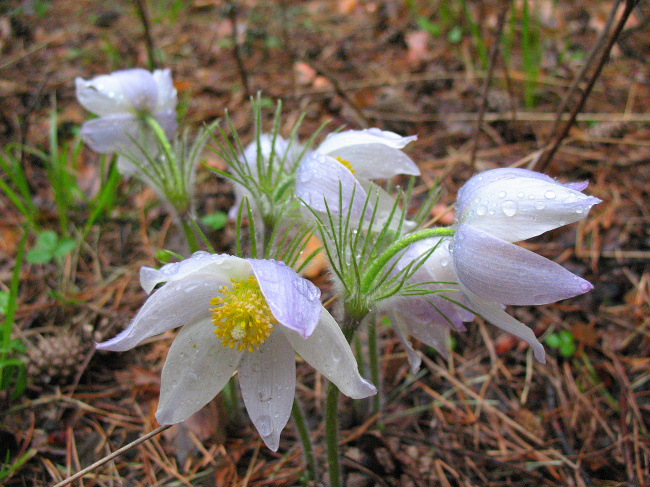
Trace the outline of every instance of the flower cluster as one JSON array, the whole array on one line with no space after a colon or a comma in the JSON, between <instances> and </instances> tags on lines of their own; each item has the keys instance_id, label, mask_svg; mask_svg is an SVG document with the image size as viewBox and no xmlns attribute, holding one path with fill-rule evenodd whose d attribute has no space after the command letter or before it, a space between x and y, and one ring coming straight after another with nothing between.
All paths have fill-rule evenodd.
<instances>
[{"instance_id":1,"label":"flower cluster","mask_svg":"<svg viewBox=\"0 0 650 487\"><path fill-rule=\"evenodd\" d=\"M562 184L545 175L521 169L494 169L472 177L458 192L454 225L448 228L423 228L423 223L438 194L435 188L415 205L411 200L414 178L420 170L403 149L416 138L378 129L348 130L330 134L319 144L297 142L296 128L287 140L278 134L279 120L271 134L261 132L259 106L255 113L256 138L245 147L234 133L234 143L217 141L217 153L230 165L231 173L217 172L232 179L237 197L229 215L243 226L246 215L257 230L251 231L249 250L242 252L238 241L236 256L199 251L184 260L157 268L142 267L140 277L143 289L151 294L130 325L115 337L96 346L100 350L125 351L156 335L181 326L163 368L157 419L162 425L181 422L207 404L236 374L250 418L268 447L277 451L281 432L289 418L294 401L296 353L350 397L364 398L376 393L376 387L361 376L349 343L355 331L379 313L387 314L404 346L413 372L420 366L420 357L408 339L409 335L447 356L450 330L463 331L476 315L528 342L537 360L544 363L545 351L531 329L508 314L504 306L545 304L579 295L593 288L588 282L558 264L514 244L584 218L599 199L582 193L588 183ZM180 209L178 214L188 216L187 202L177 194L193 194L193 166L208 136L205 130L190 152L173 150L169 139L176 130L176 94L168 70L150 72L136 69L76 82L80 103L100 117L83 125L82 137L97 152L118 154L123 170L137 172ZM296 272L311 257L305 257L305 245L317 227L340 300L336 319L321 305L319 289ZM411 178L407 188L392 188L392 177ZM328 395L328 421L335 407L337 395ZM287 221L300 221L299 230ZM336 437L327 439L336 449Z\"/></svg>"}]
</instances>

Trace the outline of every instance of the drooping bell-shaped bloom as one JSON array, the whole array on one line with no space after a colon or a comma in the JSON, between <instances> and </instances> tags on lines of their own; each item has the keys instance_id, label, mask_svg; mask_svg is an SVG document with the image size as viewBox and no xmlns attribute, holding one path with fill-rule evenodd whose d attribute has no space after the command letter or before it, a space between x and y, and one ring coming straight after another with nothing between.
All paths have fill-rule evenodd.
<instances>
[{"instance_id":1,"label":"drooping bell-shaped bloom","mask_svg":"<svg viewBox=\"0 0 650 487\"><path fill-rule=\"evenodd\" d=\"M336 322L320 303L320 292L313 284L297 275L291 268L279 262L197 252L182 262L164 265L160 270L143 267L140 274L142 286L149 294L158 283L165 283L149 297L128 328L114 338L97 345L100 350L124 351L132 348L147 338L177 327L183 326L172 344L162 371L160 398L156 418L160 424L174 424L184 420L207 404L226 384L237 370L243 398L250 417L267 446L274 451L278 449L280 433L288 421L295 394L295 352L335 384L345 394L354 398L363 398L375 393L376 389L359 375L356 361L344 336Z\"/></svg>"},{"instance_id":2,"label":"drooping bell-shaped bloom","mask_svg":"<svg viewBox=\"0 0 650 487\"><path fill-rule=\"evenodd\" d=\"M351 219L361 218L372 179L387 179L400 174L419 176L420 172L415 163L401 150L417 136L402 137L392 132L372 128L363 130L351 130L330 134L315 151L307 154L299 164L296 175L296 196L305 202L314 211L325 213L329 207L330 212L337 213L339 206L339 193L343 196L342 206L344 213L351 212ZM372 213L374 203L378 200L378 219L387 216L393 206L393 199L379 187L373 185L373 193L366 208L366 215Z\"/></svg>"},{"instance_id":3,"label":"drooping bell-shaped bloom","mask_svg":"<svg viewBox=\"0 0 650 487\"><path fill-rule=\"evenodd\" d=\"M522 169L504 168L487 171L473 177L460 189L455 210L456 229L452 247L453 264L460 287L472 310L494 324L526 341L531 345L538 360L544 361L544 350L531 329L513 318L503 310L503 305L533 305L546 304L584 293L594 288L589 282L571 273L560 265L512 243L530 238L555 228L583 219L599 199L582 193L588 183L561 184L546 175Z\"/></svg>"},{"instance_id":4,"label":"drooping bell-shaped bloom","mask_svg":"<svg viewBox=\"0 0 650 487\"><path fill-rule=\"evenodd\" d=\"M135 171L134 166L127 154L145 162L146 158L138 146L149 148L157 146L150 128L144 121L144 116L150 116L159 124L169 139L177 129L176 115L177 93L173 85L170 69L156 70L152 73L143 69L129 69L98 76L89 80L75 78L76 94L79 101L85 108L99 117L85 122L81 129L82 139L94 150L100 153L121 153L117 163L124 173L131 173Z\"/></svg>"},{"instance_id":5,"label":"drooping bell-shaped bloom","mask_svg":"<svg viewBox=\"0 0 650 487\"><path fill-rule=\"evenodd\" d=\"M433 348L446 358L448 354L449 330L454 329L460 331L466 330L462 323L473 320L474 314L467 309L468 304L457 283L458 279L455 273L450 252L450 238L436 237L418 241L410 245L394 266L393 273L398 273L408 266L418 263L420 259L427 257L422 264L407 280L407 285L415 286L418 293L399 297L396 301L390 300L387 310L395 331L407 352L407 356L413 372L418 371L420 364L420 358L407 339L407 334Z\"/></svg>"}]
</instances>

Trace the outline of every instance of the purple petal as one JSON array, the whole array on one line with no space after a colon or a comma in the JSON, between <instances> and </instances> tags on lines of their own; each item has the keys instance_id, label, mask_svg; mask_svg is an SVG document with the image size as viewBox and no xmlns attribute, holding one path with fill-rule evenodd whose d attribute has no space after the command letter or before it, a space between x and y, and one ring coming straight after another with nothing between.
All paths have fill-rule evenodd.
<instances>
[{"instance_id":1,"label":"purple petal","mask_svg":"<svg viewBox=\"0 0 650 487\"><path fill-rule=\"evenodd\" d=\"M470 225L509 242L524 240L561 226L584 219L593 205L601 201L597 198L588 196L571 188L572 185L562 185L544 178L522 177L501 177L473 192L473 199L467 204L462 204L464 211L456 213L458 223Z\"/></svg>"},{"instance_id":2,"label":"purple petal","mask_svg":"<svg viewBox=\"0 0 650 487\"><path fill-rule=\"evenodd\" d=\"M461 284L461 290L465 295L473 310L479 315L491 323L507 332L512 334L525 341L532 347L535 357L540 363L545 363L545 352L543 347L536 337L533 331L524 324L518 321L506 313L502 308L500 304L483 299L470 291Z\"/></svg>"},{"instance_id":3,"label":"purple petal","mask_svg":"<svg viewBox=\"0 0 650 487\"><path fill-rule=\"evenodd\" d=\"M312 334L308 338L304 338L294 331L287 328L281 329L297 353L308 363L338 387L342 393L354 399L362 399L378 392L373 385L360 376L356 360L353 353L338 324L321 305L320 310L320 321Z\"/></svg>"},{"instance_id":4,"label":"purple petal","mask_svg":"<svg viewBox=\"0 0 650 487\"><path fill-rule=\"evenodd\" d=\"M219 393L227 383L236 369L242 355L237 348L224 347L214 333L214 327L209 318L185 326L181 329L171 346L162 371L160 396L156 418L160 425L175 424L185 420L200 409Z\"/></svg>"},{"instance_id":5,"label":"purple petal","mask_svg":"<svg viewBox=\"0 0 650 487\"><path fill-rule=\"evenodd\" d=\"M269 449L277 451L279 444L280 433L285 426L290 416L294 399L296 375L295 368L295 352L282 332L274 330L255 352L244 352L239 368L239 378L242 396L249 415L260 435Z\"/></svg>"},{"instance_id":6,"label":"purple petal","mask_svg":"<svg viewBox=\"0 0 650 487\"><path fill-rule=\"evenodd\" d=\"M224 284L216 280L212 281L187 279L168 283L149 297L129 326L114 338L96 345L98 350L125 351L131 349L147 338L160 334L168 330L208 318L211 298L218 296L219 288Z\"/></svg>"},{"instance_id":7,"label":"purple petal","mask_svg":"<svg viewBox=\"0 0 650 487\"><path fill-rule=\"evenodd\" d=\"M77 98L84 107L97 115L104 116L125 113L135 113L141 111L153 112L156 108L158 96L158 87L151 73L142 69L131 69L114 72L108 75L101 75L87 81L80 78L76 79Z\"/></svg>"},{"instance_id":8,"label":"purple petal","mask_svg":"<svg viewBox=\"0 0 650 487\"><path fill-rule=\"evenodd\" d=\"M134 140L142 143L143 126L141 122L132 115L128 114L118 114L116 115L106 116L84 122L81 129L81 137L93 150L100 153L127 152L132 152L137 154L141 154L140 150L134 142Z\"/></svg>"},{"instance_id":9,"label":"purple petal","mask_svg":"<svg viewBox=\"0 0 650 487\"><path fill-rule=\"evenodd\" d=\"M474 293L484 299L506 304L520 305L545 304L582 294L592 289L592 285L583 279L571 273L558 264L516 245L507 242L467 225L459 225L455 234L452 254L455 269L460 282Z\"/></svg>"},{"instance_id":10,"label":"purple petal","mask_svg":"<svg viewBox=\"0 0 650 487\"><path fill-rule=\"evenodd\" d=\"M248 259L251 265L253 273L256 279L273 315L280 324L299 333L302 337L309 337L318 323L321 307L319 289L309 281L301 277L292 269L281 262L269 260Z\"/></svg>"},{"instance_id":11,"label":"purple petal","mask_svg":"<svg viewBox=\"0 0 650 487\"><path fill-rule=\"evenodd\" d=\"M383 146L396 149L401 149L411 142L417 139L417 136L411 136L403 137L393 132L387 131L383 131L377 128L371 128L362 130L351 130L333 133L329 134L325 140L321 143L317 149L318 152L328 154L343 148L356 145L369 144L380 144Z\"/></svg>"}]
</instances>

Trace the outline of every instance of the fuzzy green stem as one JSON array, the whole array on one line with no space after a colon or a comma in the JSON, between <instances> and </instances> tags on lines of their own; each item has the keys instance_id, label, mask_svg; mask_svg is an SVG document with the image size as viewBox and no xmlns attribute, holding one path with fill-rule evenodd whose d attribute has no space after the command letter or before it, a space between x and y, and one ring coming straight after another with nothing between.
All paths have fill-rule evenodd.
<instances>
[{"instance_id":1,"label":"fuzzy green stem","mask_svg":"<svg viewBox=\"0 0 650 487\"><path fill-rule=\"evenodd\" d=\"M454 229L447 227L440 227L438 228L426 229L408 235L394 243L382 252L364 275L361 282L360 291L360 296L367 295L374 285L378 275L384 268L392 258L396 256L401 250L418 241L429 238L436 237L450 237L454 235Z\"/></svg>"},{"instance_id":2,"label":"fuzzy green stem","mask_svg":"<svg viewBox=\"0 0 650 487\"><path fill-rule=\"evenodd\" d=\"M331 382L328 389L326 402L325 433L326 440L330 487L341 487L341 476L339 459L338 436L338 408L339 388Z\"/></svg>"},{"instance_id":3,"label":"fuzzy green stem","mask_svg":"<svg viewBox=\"0 0 650 487\"><path fill-rule=\"evenodd\" d=\"M295 425L299 435L302 445L306 463L307 476L308 480L314 481L316 478L316 464L313 452L313 449L310 437L298 399L295 397L293 402L292 413Z\"/></svg>"}]
</instances>

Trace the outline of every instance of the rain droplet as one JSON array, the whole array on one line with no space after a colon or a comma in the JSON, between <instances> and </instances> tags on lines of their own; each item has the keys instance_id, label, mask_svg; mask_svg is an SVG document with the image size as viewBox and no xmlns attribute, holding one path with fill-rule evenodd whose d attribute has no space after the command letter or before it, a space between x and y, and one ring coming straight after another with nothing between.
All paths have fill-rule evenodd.
<instances>
[{"instance_id":1,"label":"rain droplet","mask_svg":"<svg viewBox=\"0 0 650 487\"><path fill-rule=\"evenodd\" d=\"M558 222L560 226L562 226L566 225L566 221L562 219L560 220L558 221L560 222Z\"/></svg>"},{"instance_id":2,"label":"rain droplet","mask_svg":"<svg viewBox=\"0 0 650 487\"><path fill-rule=\"evenodd\" d=\"M552 199L556 197L556 193L552 190L549 190L545 192L544 196L548 199Z\"/></svg>"},{"instance_id":3,"label":"rain droplet","mask_svg":"<svg viewBox=\"0 0 650 487\"><path fill-rule=\"evenodd\" d=\"M511 200L509 200L504 202L501 206L503 211L505 215L510 217L515 215L517 211L517 203Z\"/></svg>"},{"instance_id":4,"label":"rain droplet","mask_svg":"<svg viewBox=\"0 0 650 487\"><path fill-rule=\"evenodd\" d=\"M582 214L583 212L584 211L582 206L580 206L576 207L576 210L575 210L577 214Z\"/></svg>"},{"instance_id":5,"label":"rain droplet","mask_svg":"<svg viewBox=\"0 0 650 487\"><path fill-rule=\"evenodd\" d=\"M441 267L445 267L449 264L449 260L446 258L441 258L439 262Z\"/></svg>"},{"instance_id":6,"label":"rain droplet","mask_svg":"<svg viewBox=\"0 0 650 487\"><path fill-rule=\"evenodd\" d=\"M517 196L520 198L523 198L525 195L525 193L523 192L519 192Z\"/></svg>"},{"instance_id":7,"label":"rain droplet","mask_svg":"<svg viewBox=\"0 0 650 487\"><path fill-rule=\"evenodd\" d=\"M482 216L486 214L487 212L487 207L484 205L480 205L477 209L476 211L477 215Z\"/></svg>"},{"instance_id":8,"label":"rain droplet","mask_svg":"<svg viewBox=\"0 0 650 487\"><path fill-rule=\"evenodd\" d=\"M566 199L565 198L565 202L570 203L575 202L577 199L577 195L576 197L575 193L569 193Z\"/></svg>"},{"instance_id":9,"label":"rain droplet","mask_svg":"<svg viewBox=\"0 0 650 487\"><path fill-rule=\"evenodd\" d=\"M500 199L501 198L504 198L506 196L506 192L505 191L501 191L499 194Z\"/></svg>"},{"instance_id":10,"label":"rain droplet","mask_svg":"<svg viewBox=\"0 0 650 487\"><path fill-rule=\"evenodd\" d=\"M258 390L257 392L259 401L262 402L266 402L272 399L272 388L270 384L262 384Z\"/></svg>"},{"instance_id":11,"label":"rain droplet","mask_svg":"<svg viewBox=\"0 0 650 487\"><path fill-rule=\"evenodd\" d=\"M491 209L490 208L489 213L490 215L494 215L495 214L495 210Z\"/></svg>"},{"instance_id":12,"label":"rain droplet","mask_svg":"<svg viewBox=\"0 0 650 487\"><path fill-rule=\"evenodd\" d=\"M334 348L332 352L332 362L333 360L334 364L338 364L340 362L341 358L341 353L339 349L338 348Z\"/></svg>"},{"instance_id":13,"label":"rain droplet","mask_svg":"<svg viewBox=\"0 0 650 487\"><path fill-rule=\"evenodd\" d=\"M539 210L543 210L545 207L544 203L542 202L537 202L536 204L536 208Z\"/></svg>"},{"instance_id":14,"label":"rain droplet","mask_svg":"<svg viewBox=\"0 0 650 487\"><path fill-rule=\"evenodd\" d=\"M271 418L267 415L259 416L255 424L255 425L259 433L262 437L266 437L270 435L273 431L271 422Z\"/></svg>"}]
</instances>

